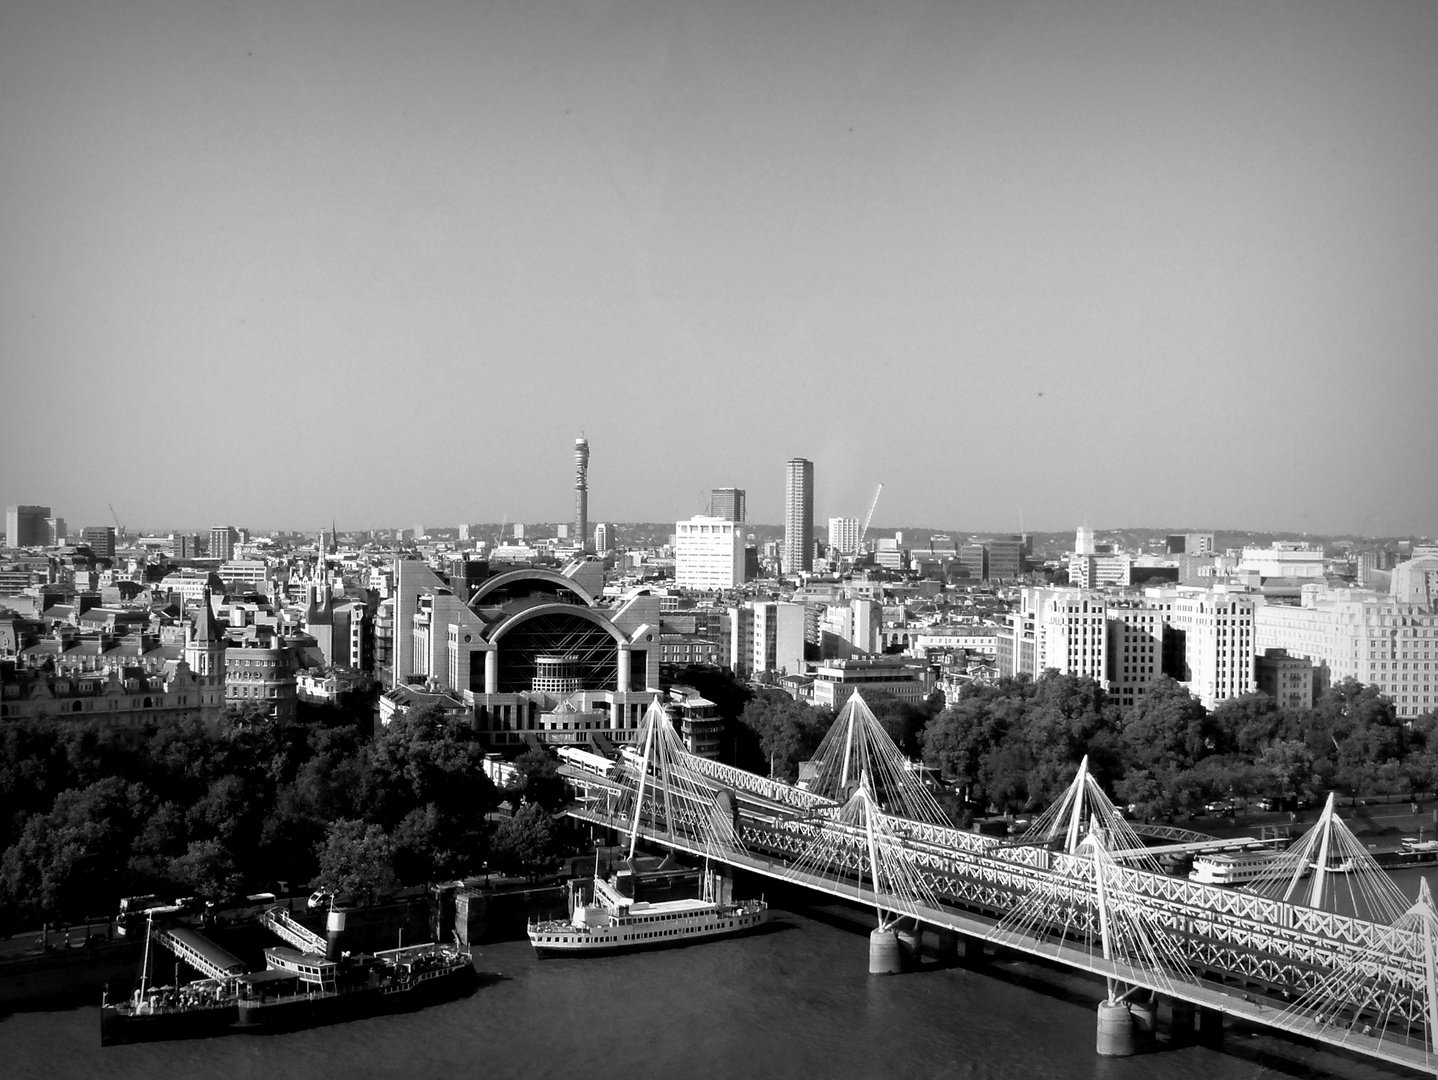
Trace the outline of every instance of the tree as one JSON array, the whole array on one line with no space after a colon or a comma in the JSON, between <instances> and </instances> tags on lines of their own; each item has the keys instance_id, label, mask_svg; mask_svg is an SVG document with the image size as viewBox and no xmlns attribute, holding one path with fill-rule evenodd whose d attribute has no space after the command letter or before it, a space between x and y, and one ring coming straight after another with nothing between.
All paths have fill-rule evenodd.
<instances>
[{"instance_id":1,"label":"tree","mask_svg":"<svg viewBox=\"0 0 1438 1080\"><path fill-rule=\"evenodd\" d=\"M517 810L522 801L536 803L550 811L556 810L566 802L565 784L558 771L558 762L547 750L536 747L523 752L514 762L516 774L503 791L504 798Z\"/></svg>"},{"instance_id":2,"label":"tree","mask_svg":"<svg viewBox=\"0 0 1438 1080\"><path fill-rule=\"evenodd\" d=\"M757 696L746 705L740 717L740 724L757 734L766 765L772 763L773 775L790 782L797 779L799 763L810 759L833 722L833 715L826 709L816 708L798 701L781 692L765 692Z\"/></svg>"},{"instance_id":3,"label":"tree","mask_svg":"<svg viewBox=\"0 0 1438 1080\"><path fill-rule=\"evenodd\" d=\"M865 691L862 695L864 701L900 750L907 755L918 755L922 750L922 734L928 722L938 712L930 713L925 705L907 702L890 693L882 691Z\"/></svg>"},{"instance_id":4,"label":"tree","mask_svg":"<svg viewBox=\"0 0 1438 1080\"><path fill-rule=\"evenodd\" d=\"M557 853L557 844L551 814L536 802L525 802L512 817L502 820L497 826L491 845L494 857L502 868L524 872L532 877L539 871L552 863Z\"/></svg>"},{"instance_id":5,"label":"tree","mask_svg":"<svg viewBox=\"0 0 1438 1080\"><path fill-rule=\"evenodd\" d=\"M391 839L380 826L353 819L342 819L329 825L324 843L318 851L320 871L313 883L343 901L350 902L366 899L373 902L377 896L392 889L396 883L393 863L394 849Z\"/></svg>"},{"instance_id":6,"label":"tree","mask_svg":"<svg viewBox=\"0 0 1438 1080\"><path fill-rule=\"evenodd\" d=\"M219 840L191 841L184 855L171 860L169 867L169 877L188 894L209 899L222 899L233 895L239 891L242 880L228 849Z\"/></svg>"},{"instance_id":7,"label":"tree","mask_svg":"<svg viewBox=\"0 0 1438 1080\"><path fill-rule=\"evenodd\" d=\"M119 778L110 778L82 788L63 791L48 814L29 817L18 840L0 858L0 889L15 907L41 917L80 917L114 910L125 882L129 852L137 821L148 815L153 799L143 785L129 784Z\"/></svg>"},{"instance_id":8,"label":"tree","mask_svg":"<svg viewBox=\"0 0 1438 1080\"><path fill-rule=\"evenodd\" d=\"M1199 758L1213 751L1207 710L1191 693L1172 678L1161 676L1151 684L1140 705L1130 712L1123 731L1125 757L1137 766L1157 773L1176 772L1192 768Z\"/></svg>"}]
</instances>

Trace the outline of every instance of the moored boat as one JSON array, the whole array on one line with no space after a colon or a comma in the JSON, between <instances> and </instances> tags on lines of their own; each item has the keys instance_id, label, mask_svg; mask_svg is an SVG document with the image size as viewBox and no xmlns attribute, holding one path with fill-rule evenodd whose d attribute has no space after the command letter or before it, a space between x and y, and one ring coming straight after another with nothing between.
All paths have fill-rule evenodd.
<instances>
[{"instance_id":1,"label":"moored boat","mask_svg":"<svg viewBox=\"0 0 1438 1080\"><path fill-rule=\"evenodd\" d=\"M242 1030L286 1030L418 1008L462 995L477 979L470 954L431 943L368 954L347 955L334 959L286 948L266 949L267 970L243 977L238 981L237 1026Z\"/></svg>"},{"instance_id":2,"label":"moored boat","mask_svg":"<svg viewBox=\"0 0 1438 1080\"><path fill-rule=\"evenodd\" d=\"M146 923L146 939L139 984L126 1000L118 1002L101 1001L101 1046L136 1042L206 1037L227 1032L238 1016L238 994L233 977L208 978L180 986L153 987L150 983L150 950L154 939L153 916ZM209 943L199 939L218 955L229 956Z\"/></svg>"},{"instance_id":3,"label":"moored boat","mask_svg":"<svg viewBox=\"0 0 1438 1080\"><path fill-rule=\"evenodd\" d=\"M1188 875L1189 880L1201 884L1229 886L1242 885L1257 879L1270 869L1281 853L1269 850L1227 853L1201 854L1193 858L1193 868Z\"/></svg>"},{"instance_id":4,"label":"moored boat","mask_svg":"<svg viewBox=\"0 0 1438 1080\"><path fill-rule=\"evenodd\" d=\"M771 914L764 900L724 901L714 897L719 884L706 872L704 897L649 903L637 901L622 894L614 884L595 874L589 903L574 897L570 919L530 922L526 931L539 957L620 952L674 946L751 931L767 922Z\"/></svg>"}]
</instances>

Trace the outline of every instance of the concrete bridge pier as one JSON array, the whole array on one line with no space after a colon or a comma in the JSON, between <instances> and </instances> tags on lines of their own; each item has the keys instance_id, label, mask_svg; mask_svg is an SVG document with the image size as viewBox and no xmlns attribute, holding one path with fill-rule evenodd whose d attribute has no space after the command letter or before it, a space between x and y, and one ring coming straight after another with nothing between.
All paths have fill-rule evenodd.
<instances>
[{"instance_id":1,"label":"concrete bridge pier","mask_svg":"<svg viewBox=\"0 0 1438 1080\"><path fill-rule=\"evenodd\" d=\"M877 928L870 933L869 954L869 974L874 975L891 975L903 972L903 957L898 935L893 929Z\"/></svg>"},{"instance_id":2,"label":"concrete bridge pier","mask_svg":"<svg viewBox=\"0 0 1438 1080\"><path fill-rule=\"evenodd\" d=\"M1097 1014L1096 1052L1101 1056L1131 1056L1136 1053L1137 1047L1135 1024L1128 1004L1122 1001L1106 1000L1099 1003Z\"/></svg>"}]
</instances>

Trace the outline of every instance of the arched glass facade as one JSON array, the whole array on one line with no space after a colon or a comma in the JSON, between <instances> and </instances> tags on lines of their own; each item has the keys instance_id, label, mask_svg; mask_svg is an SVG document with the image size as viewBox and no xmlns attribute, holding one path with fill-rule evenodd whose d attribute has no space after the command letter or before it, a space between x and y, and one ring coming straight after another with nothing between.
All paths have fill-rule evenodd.
<instances>
[{"instance_id":1,"label":"arched glass facade","mask_svg":"<svg viewBox=\"0 0 1438 1080\"><path fill-rule=\"evenodd\" d=\"M536 656L573 657L573 672L584 690L614 690L618 676L618 643L611 632L584 615L561 612L547 612L521 622L505 631L498 641L498 692L502 694L531 691L536 671Z\"/></svg>"}]
</instances>

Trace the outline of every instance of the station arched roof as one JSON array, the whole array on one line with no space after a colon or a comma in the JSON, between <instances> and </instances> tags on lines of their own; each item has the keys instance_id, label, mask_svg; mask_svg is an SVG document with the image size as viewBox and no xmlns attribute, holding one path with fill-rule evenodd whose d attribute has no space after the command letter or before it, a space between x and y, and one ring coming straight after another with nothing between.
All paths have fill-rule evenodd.
<instances>
[{"instance_id":1,"label":"station arched roof","mask_svg":"<svg viewBox=\"0 0 1438 1080\"><path fill-rule=\"evenodd\" d=\"M534 591L547 591L551 592L568 591L587 608L593 607L596 602L594 597L582 586L572 579L554 570L538 567L525 567L498 574L483 581L469 602L471 608L500 606L492 600L487 604L485 599L496 593L509 592L527 580L539 587Z\"/></svg>"},{"instance_id":2,"label":"station arched roof","mask_svg":"<svg viewBox=\"0 0 1438 1080\"><path fill-rule=\"evenodd\" d=\"M492 643L497 643L512 629L534 618L550 614L558 614L585 620L606 631L618 644L626 646L630 644L628 637L599 611L563 602L556 602L531 606L504 618L487 633L487 639Z\"/></svg>"}]
</instances>

